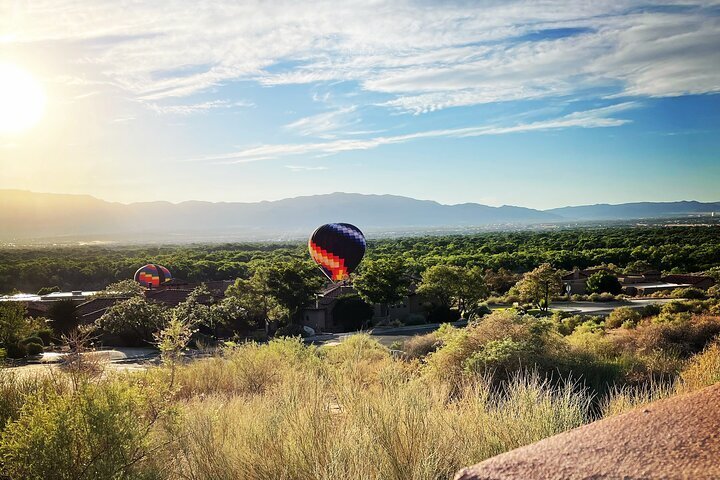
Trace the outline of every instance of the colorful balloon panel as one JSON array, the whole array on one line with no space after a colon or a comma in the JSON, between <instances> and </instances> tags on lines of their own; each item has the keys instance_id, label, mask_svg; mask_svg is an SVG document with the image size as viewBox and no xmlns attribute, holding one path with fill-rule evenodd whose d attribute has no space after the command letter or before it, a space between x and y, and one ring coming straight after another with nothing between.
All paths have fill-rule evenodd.
<instances>
[{"instance_id":1,"label":"colorful balloon panel","mask_svg":"<svg viewBox=\"0 0 720 480\"><path fill-rule=\"evenodd\" d=\"M172 276L169 270L163 266L155 264L148 264L135 271L134 280L145 287L156 287L172 279Z\"/></svg>"},{"instance_id":2,"label":"colorful balloon panel","mask_svg":"<svg viewBox=\"0 0 720 480\"><path fill-rule=\"evenodd\" d=\"M340 281L346 279L359 265L364 255L366 247L366 241L362 232L355 226L345 223L331 223L319 227L311 236L308 243L310 255L327 277L333 281Z\"/></svg>"}]
</instances>

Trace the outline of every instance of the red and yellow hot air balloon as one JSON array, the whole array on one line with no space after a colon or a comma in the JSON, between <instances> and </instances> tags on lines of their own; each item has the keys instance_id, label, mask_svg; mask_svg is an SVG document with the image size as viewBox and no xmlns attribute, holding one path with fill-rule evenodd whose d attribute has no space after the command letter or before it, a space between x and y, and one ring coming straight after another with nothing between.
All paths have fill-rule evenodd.
<instances>
[{"instance_id":1,"label":"red and yellow hot air balloon","mask_svg":"<svg viewBox=\"0 0 720 480\"><path fill-rule=\"evenodd\" d=\"M169 270L163 266L155 264L147 264L137 270L134 276L134 280L144 287L149 288L157 287L173 279Z\"/></svg>"},{"instance_id":2,"label":"red and yellow hot air balloon","mask_svg":"<svg viewBox=\"0 0 720 480\"><path fill-rule=\"evenodd\" d=\"M310 255L319 266L323 273L332 281L341 281L347 279L352 272L358 267L364 255L366 248L366 241L362 232L353 225L345 223L331 223L320 226L311 236L308 243Z\"/></svg>"}]
</instances>

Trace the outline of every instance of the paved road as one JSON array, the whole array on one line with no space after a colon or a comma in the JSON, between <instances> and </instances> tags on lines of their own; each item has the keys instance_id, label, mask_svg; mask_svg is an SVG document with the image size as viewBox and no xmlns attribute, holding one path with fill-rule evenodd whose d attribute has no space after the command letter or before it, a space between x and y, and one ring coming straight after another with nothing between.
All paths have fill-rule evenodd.
<instances>
[{"instance_id":1,"label":"paved road","mask_svg":"<svg viewBox=\"0 0 720 480\"><path fill-rule=\"evenodd\" d=\"M635 309L639 309L652 304L667 304L678 299L634 299L626 302L556 302L551 304L551 308L555 310L560 310L592 315L607 315L618 307L628 306Z\"/></svg>"},{"instance_id":2,"label":"paved road","mask_svg":"<svg viewBox=\"0 0 720 480\"><path fill-rule=\"evenodd\" d=\"M625 302L556 302L551 304L551 309L587 315L607 316L616 308L627 306L635 309L639 309L651 304L663 304L668 303L677 299L635 299ZM374 328L367 332L382 344L388 346L397 341L402 342L416 335L431 332L439 328L440 324L429 324L427 325L413 326L394 328ZM307 343L318 345L330 345L337 344L345 338L360 332L350 332L352 333L329 334L320 335L306 339ZM497 306L492 309L508 308L508 306ZM466 322L458 322L456 326L464 326Z\"/></svg>"}]
</instances>

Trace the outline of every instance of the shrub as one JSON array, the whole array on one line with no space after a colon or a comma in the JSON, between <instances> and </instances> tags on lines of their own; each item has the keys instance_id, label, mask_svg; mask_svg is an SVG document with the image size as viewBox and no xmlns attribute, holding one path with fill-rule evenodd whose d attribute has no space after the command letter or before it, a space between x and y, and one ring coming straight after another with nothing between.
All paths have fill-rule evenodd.
<instances>
[{"instance_id":1,"label":"shrub","mask_svg":"<svg viewBox=\"0 0 720 480\"><path fill-rule=\"evenodd\" d=\"M616 330L614 339L620 348L628 354L638 353L644 355L659 352L671 353L685 359L695 353L699 352L710 342L720 334L720 318L706 315L692 315L686 312L672 315L664 314L652 321L642 321L634 330Z\"/></svg>"},{"instance_id":2,"label":"shrub","mask_svg":"<svg viewBox=\"0 0 720 480\"><path fill-rule=\"evenodd\" d=\"M48 312L49 318L51 319L50 326L58 337L68 333L78 327L79 320L76 310L76 306L74 302L70 300L63 300L59 301L53 302Z\"/></svg>"},{"instance_id":3,"label":"shrub","mask_svg":"<svg viewBox=\"0 0 720 480\"><path fill-rule=\"evenodd\" d=\"M644 318L655 316L661 312L662 308L661 304L648 304L641 308L640 311L641 317Z\"/></svg>"},{"instance_id":4,"label":"shrub","mask_svg":"<svg viewBox=\"0 0 720 480\"><path fill-rule=\"evenodd\" d=\"M11 343L6 346L7 353L7 357L13 359L21 359L27 357L27 353L28 354L26 345L19 343Z\"/></svg>"},{"instance_id":5,"label":"shrub","mask_svg":"<svg viewBox=\"0 0 720 480\"><path fill-rule=\"evenodd\" d=\"M436 333L435 332L424 335L416 335L403 342L402 349L409 358L423 358L435 350L441 345L441 341Z\"/></svg>"},{"instance_id":6,"label":"shrub","mask_svg":"<svg viewBox=\"0 0 720 480\"><path fill-rule=\"evenodd\" d=\"M53 341L53 332L51 328L47 327L36 330L34 333L33 331L33 336L38 337L42 340L42 344L46 346L51 345Z\"/></svg>"},{"instance_id":7,"label":"shrub","mask_svg":"<svg viewBox=\"0 0 720 480\"><path fill-rule=\"evenodd\" d=\"M43 346L44 344L43 340L40 337L36 336L32 336L20 341L24 344L27 345L31 343L39 344L39 345Z\"/></svg>"},{"instance_id":8,"label":"shrub","mask_svg":"<svg viewBox=\"0 0 720 480\"><path fill-rule=\"evenodd\" d=\"M305 331L301 325L293 323L279 327L275 332L275 337L303 337L309 335Z\"/></svg>"},{"instance_id":9,"label":"shrub","mask_svg":"<svg viewBox=\"0 0 720 480\"><path fill-rule=\"evenodd\" d=\"M706 299L706 293L702 290L697 288L691 287L687 288L683 288L677 289L672 292L672 296L675 297L689 299Z\"/></svg>"},{"instance_id":10,"label":"shrub","mask_svg":"<svg viewBox=\"0 0 720 480\"><path fill-rule=\"evenodd\" d=\"M26 344L26 346L27 354L33 356L37 355L41 355L44 351L44 347L40 344L31 342L31 343Z\"/></svg>"},{"instance_id":11,"label":"shrub","mask_svg":"<svg viewBox=\"0 0 720 480\"><path fill-rule=\"evenodd\" d=\"M563 318L559 317L554 320L557 322L557 329L560 334L566 336L572 334L576 328L587 320L587 317L583 315L574 315Z\"/></svg>"},{"instance_id":12,"label":"shrub","mask_svg":"<svg viewBox=\"0 0 720 480\"><path fill-rule=\"evenodd\" d=\"M517 370L521 366L523 361L532 358L533 351L531 346L525 343L506 338L502 340L495 340L487 342L482 349L475 352L463 361L463 368L467 373L482 374L491 372L497 375L503 376Z\"/></svg>"},{"instance_id":13,"label":"shrub","mask_svg":"<svg viewBox=\"0 0 720 480\"><path fill-rule=\"evenodd\" d=\"M437 333L443 345L426 357L426 372L434 378L442 380L446 379L453 383L460 381L462 377L472 370L466 362L477 352L482 352L489 347L492 354L497 354L498 358L509 349L507 340L522 346L522 354L515 365L531 366L535 364L545 366L553 362L549 359L558 353L558 339L553 331L552 321L539 319L529 315L522 315L506 310L492 313L479 322L470 324L465 329L442 329ZM478 353L472 362L473 367L478 366L487 358ZM495 358L489 355L487 359Z\"/></svg>"},{"instance_id":14,"label":"shrub","mask_svg":"<svg viewBox=\"0 0 720 480\"><path fill-rule=\"evenodd\" d=\"M149 427L155 422L157 415L147 408L149 399L157 396L120 382L88 386L72 395L50 395L42 400L31 398L22 409L18 419L8 424L2 434L0 445L0 455L3 460L4 472L11 477L28 479L61 478L89 479L102 478L130 478L138 469L139 463L148 454L149 438Z\"/></svg>"},{"instance_id":15,"label":"shrub","mask_svg":"<svg viewBox=\"0 0 720 480\"><path fill-rule=\"evenodd\" d=\"M38 296L43 296L54 292L58 292L61 290L59 286L53 286L49 287L43 287L38 290L37 293Z\"/></svg>"},{"instance_id":16,"label":"shrub","mask_svg":"<svg viewBox=\"0 0 720 480\"><path fill-rule=\"evenodd\" d=\"M97 327L103 331L119 337L126 346L145 346L153 342L153 334L164 327L168 319L165 308L158 304L147 301L144 297L136 296L124 301L116 303L107 310L96 322Z\"/></svg>"},{"instance_id":17,"label":"shrub","mask_svg":"<svg viewBox=\"0 0 720 480\"><path fill-rule=\"evenodd\" d=\"M605 324L607 328L617 328L626 324L634 327L641 318L641 314L631 307L619 307L611 312L611 314L606 318Z\"/></svg>"}]
</instances>

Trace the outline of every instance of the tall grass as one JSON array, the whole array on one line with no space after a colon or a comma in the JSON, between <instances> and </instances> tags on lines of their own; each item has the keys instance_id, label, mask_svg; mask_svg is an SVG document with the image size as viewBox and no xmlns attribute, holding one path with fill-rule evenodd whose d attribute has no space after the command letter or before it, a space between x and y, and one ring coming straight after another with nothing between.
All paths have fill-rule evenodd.
<instances>
[{"instance_id":1,"label":"tall grass","mask_svg":"<svg viewBox=\"0 0 720 480\"><path fill-rule=\"evenodd\" d=\"M465 384L460 396L452 397L449 388L442 384L429 384L422 379L387 375L370 389L357 389L353 379L329 378L317 373L305 373L290 377L276 388L251 398L236 397L229 400L220 396L191 400L185 405L180 431L171 432L175 443L161 463L170 466L170 477L207 478L260 478L299 479L361 478L374 479L425 479L448 478L461 467L505 451L580 425L587 421L589 397L572 383L554 387L534 373L519 374L501 390L492 391L483 380Z\"/></svg>"},{"instance_id":2,"label":"tall grass","mask_svg":"<svg viewBox=\"0 0 720 480\"><path fill-rule=\"evenodd\" d=\"M446 328L437 334L442 346L422 361L396 359L381 345L365 334L350 337L338 346L320 349L303 345L299 340L276 340L264 345L248 343L227 350L218 356L177 366L171 388L168 368L155 366L143 373L94 377L74 388L60 379L23 379L0 370L0 414L6 423L0 443L1 472L13 478L93 478L107 474L119 478L192 479L314 479L347 478L378 479L428 479L449 478L462 467L590 422L599 416L593 402L594 393L572 376L550 377L546 368L526 365L499 378L491 372L463 369L474 348L498 341L503 325L509 326L515 342L525 344L535 359L542 353L532 345L550 346L551 358L562 359L552 337L503 317L495 324L465 332ZM648 384L644 387L617 387L604 402L603 415L612 415L664 396L700 387L719 380L720 348L716 344L689 361L676 383Z\"/></svg>"}]
</instances>

